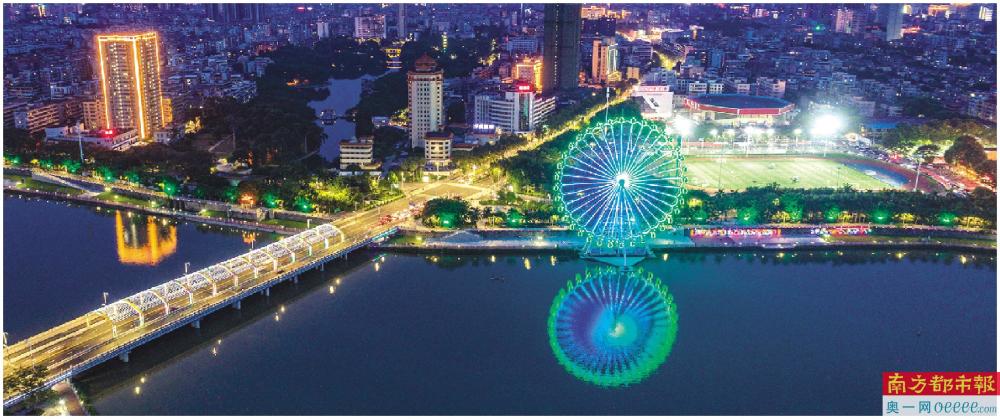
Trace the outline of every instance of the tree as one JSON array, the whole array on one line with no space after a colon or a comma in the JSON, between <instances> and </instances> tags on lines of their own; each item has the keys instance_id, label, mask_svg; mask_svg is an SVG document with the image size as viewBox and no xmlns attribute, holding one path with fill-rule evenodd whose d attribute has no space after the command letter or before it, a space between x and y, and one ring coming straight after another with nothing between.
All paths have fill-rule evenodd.
<instances>
[{"instance_id":1,"label":"tree","mask_svg":"<svg viewBox=\"0 0 1000 419\"><path fill-rule=\"evenodd\" d=\"M40 388L45 384L48 371L44 365L37 365L29 367L21 367L16 369L4 378L4 390L5 394L16 394L25 393ZM55 393L49 388L45 388L37 391L30 396L27 400L29 405L38 405L54 397Z\"/></svg>"},{"instance_id":2,"label":"tree","mask_svg":"<svg viewBox=\"0 0 1000 419\"><path fill-rule=\"evenodd\" d=\"M962 136L955 140L951 147L945 151L944 156L945 160L949 163L963 165L974 169L980 166L987 158L984 148L976 139L970 136Z\"/></svg>"},{"instance_id":3,"label":"tree","mask_svg":"<svg viewBox=\"0 0 1000 419\"><path fill-rule=\"evenodd\" d=\"M914 152L914 156L924 160L925 163L929 163L933 162L934 157L938 154L940 150L940 146L933 144L927 144L918 147Z\"/></svg>"},{"instance_id":4,"label":"tree","mask_svg":"<svg viewBox=\"0 0 1000 419\"><path fill-rule=\"evenodd\" d=\"M476 222L470 211L469 205L466 201L458 199L436 198L427 202L424 208L422 218L423 223L428 226L435 227L456 228Z\"/></svg>"}]
</instances>

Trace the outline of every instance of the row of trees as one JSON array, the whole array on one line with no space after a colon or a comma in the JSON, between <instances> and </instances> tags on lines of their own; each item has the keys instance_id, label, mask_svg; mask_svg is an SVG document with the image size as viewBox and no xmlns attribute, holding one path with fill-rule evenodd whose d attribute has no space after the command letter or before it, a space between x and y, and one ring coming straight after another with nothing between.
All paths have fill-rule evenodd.
<instances>
[{"instance_id":1,"label":"row of trees","mask_svg":"<svg viewBox=\"0 0 1000 419\"><path fill-rule=\"evenodd\" d=\"M881 145L889 150L905 154L910 154L919 146L931 144L938 145L941 149L945 149L961 136L970 136L983 142L996 144L997 132L995 126L987 126L970 119L948 119L944 120L934 120L920 125L900 124L894 129L886 133L881 141Z\"/></svg>"},{"instance_id":2,"label":"row of trees","mask_svg":"<svg viewBox=\"0 0 1000 419\"><path fill-rule=\"evenodd\" d=\"M988 179L992 184L996 185L996 177L997 165L996 161L988 159L987 155L981 143L971 136L963 136L956 139L950 148L947 149L944 154L944 159L950 164L967 168L978 174L981 177Z\"/></svg>"},{"instance_id":3,"label":"row of trees","mask_svg":"<svg viewBox=\"0 0 1000 419\"><path fill-rule=\"evenodd\" d=\"M937 195L906 191L858 191L851 188L787 189L772 185L764 187L754 187L740 192L723 192L711 195L701 191L690 191L681 205L679 216L681 222L695 224L716 221L735 221L742 224L771 223L818 223L859 222L960 226L972 228L996 228L996 195L987 189L979 188L966 198L953 195Z\"/></svg>"}]
</instances>

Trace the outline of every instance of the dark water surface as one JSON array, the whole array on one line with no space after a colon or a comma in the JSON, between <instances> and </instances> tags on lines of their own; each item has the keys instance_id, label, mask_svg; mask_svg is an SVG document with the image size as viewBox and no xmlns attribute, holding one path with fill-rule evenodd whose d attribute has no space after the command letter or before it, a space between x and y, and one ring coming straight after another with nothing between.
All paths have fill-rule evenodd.
<instances>
[{"instance_id":1,"label":"dark water surface","mask_svg":"<svg viewBox=\"0 0 1000 419\"><path fill-rule=\"evenodd\" d=\"M101 210L92 207L5 196L3 202L3 316L3 331L8 333L9 342L17 341L98 308L103 302L103 293L108 292L108 302L122 298L183 275L185 262L190 262L191 272L247 251L250 237L230 229L204 226L105 208ZM274 238L269 235L256 234L256 246L265 245Z\"/></svg>"},{"instance_id":2,"label":"dark water surface","mask_svg":"<svg viewBox=\"0 0 1000 419\"><path fill-rule=\"evenodd\" d=\"M133 354L129 365L114 360L82 378L82 386L92 395L97 412L105 414L852 414L879 414L881 405L881 372L889 370L918 371L996 371L996 262L990 255L923 252L833 252L821 253L674 253L647 260L638 265L668 286L679 315L675 344L665 362L645 379L628 387L602 388L573 377L556 360L547 334L547 321L554 298L572 277L600 265L565 254L446 256L358 253L336 266L246 302L241 311L225 310L196 330L188 328Z\"/></svg>"}]
</instances>

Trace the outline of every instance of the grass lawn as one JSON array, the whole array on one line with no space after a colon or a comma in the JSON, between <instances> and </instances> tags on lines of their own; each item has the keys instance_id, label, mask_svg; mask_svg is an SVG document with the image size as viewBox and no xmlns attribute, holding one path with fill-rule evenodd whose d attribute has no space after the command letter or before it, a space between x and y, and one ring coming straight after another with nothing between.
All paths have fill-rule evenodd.
<instances>
[{"instance_id":1,"label":"grass lawn","mask_svg":"<svg viewBox=\"0 0 1000 419\"><path fill-rule=\"evenodd\" d=\"M721 164L713 157L693 157L685 159L689 188L696 189L716 190L720 183L720 167L721 169L721 190L742 190L752 186L764 186L774 182L783 187L806 188L837 187L849 184L859 190L873 190L892 189L893 186L863 172L835 161L816 157L775 156L759 157L744 157L724 156Z\"/></svg>"},{"instance_id":2,"label":"grass lawn","mask_svg":"<svg viewBox=\"0 0 1000 419\"><path fill-rule=\"evenodd\" d=\"M62 193L72 195L79 195L85 192L79 189L64 186L35 180L29 177L17 175L4 175L5 178L19 183L18 187L27 188L49 192Z\"/></svg>"}]
</instances>

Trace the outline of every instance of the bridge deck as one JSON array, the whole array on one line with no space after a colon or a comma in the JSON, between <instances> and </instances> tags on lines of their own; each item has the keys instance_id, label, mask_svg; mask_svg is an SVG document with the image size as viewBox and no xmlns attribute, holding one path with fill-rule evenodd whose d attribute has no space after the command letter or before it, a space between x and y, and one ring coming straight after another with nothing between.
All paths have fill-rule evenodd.
<instances>
[{"instance_id":1,"label":"bridge deck","mask_svg":"<svg viewBox=\"0 0 1000 419\"><path fill-rule=\"evenodd\" d=\"M348 240L343 232L331 224L323 224L306 231L119 300L5 348L4 357L5 374L22 367L42 365L47 368L49 377L43 388L64 380L210 314L249 296L394 233L397 226L385 226L360 234L358 239ZM24 399L29 393L11 394L4 393L4 406L8 407Z\"/></svg>"}]
</instances>

